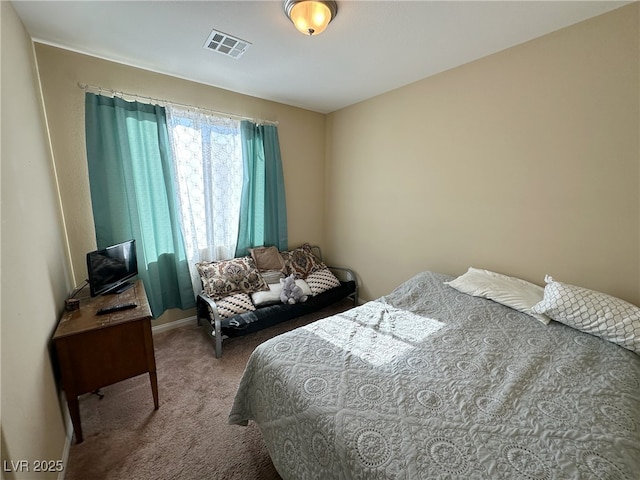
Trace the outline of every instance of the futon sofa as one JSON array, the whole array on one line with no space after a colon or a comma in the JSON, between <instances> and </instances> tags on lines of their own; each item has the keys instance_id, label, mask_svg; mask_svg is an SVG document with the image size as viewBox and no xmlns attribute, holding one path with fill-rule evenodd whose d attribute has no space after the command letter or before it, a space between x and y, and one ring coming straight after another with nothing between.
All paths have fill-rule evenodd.
<instances>
[{"instance_id":1,"label":"futon sofa","mask_svg":"<svg viewBox=\"0 0 640 480\"><path fill-rule=\"evenodd\" d=\"M222 343L225 338L241 336L321 309L347 297L356 307L358 300L358 286L355 273L348 268L327 266L322 261L322 255L319 247L305 244L300 247L287 251L279 251L274 247L261 247L250 250L250 255L229 260L197 263L197 267L201 278L203 290L197 297L197 321L214 342L216 358L222 356ZM306 297L306 301L292 304L281 302L281 279L294 274L296 285L300 286Z\"/></svg>"}]
</instances>

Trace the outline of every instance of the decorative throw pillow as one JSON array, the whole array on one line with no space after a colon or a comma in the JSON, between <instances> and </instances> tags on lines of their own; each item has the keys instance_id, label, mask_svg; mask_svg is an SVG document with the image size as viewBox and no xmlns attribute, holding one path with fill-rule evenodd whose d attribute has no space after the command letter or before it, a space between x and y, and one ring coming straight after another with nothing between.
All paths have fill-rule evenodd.
<instances>
[{"instance_id":1,"label":"decorative throw pillow","mask_svg":"<svg viewBox=\"0 0 640 480\"><path fill-rule=\"evenodd\" d=\"M340 282L334 274L330 270L327 266L314 272L307 276L306 281L313 295L315 296L332 288L340 286Z\"/></svg>"},{"instance_id":2,"label":"decorative throw pillow","mask_svg":"<svg viewBox=\"0 0 640 480\"><path fill-rule=\"evenodd\" d=\"M579 330L599 337L640 354L640 308L621 299L599 292L576 286L555 281L552 277L547 275L545 279L547 284L544 290L544 299L531 309L537 313L543 313L555 320Z\"/></svg>"},{"instance_id":3,"label":"decorative throw pillow","mask_svg":"<svg viewBox=\"0 0 640 480\"><path fill-rule=\"evenodd\" d=\"M242 292L249 293L264 290L268 290L268 286L257 269L251 257L246 256L228 260L213 262L203 262L196 264L202 283L205 294L214 299L220 298L235 292Z\"/></svg>"},{"instance_id":4,"label":"decorative throw pillow","mask_svg":"<svg viewBox=\"0 0 640 480\"><path fill-rule=\"evenodd\" d=\"M247 293L242 292L226 296L215 301L216 307L221 318L228 318L235 315L255 310L255 307L252 302L251 299Z\"/></svg>"},{"instance_id":5,"label":"decorative throw pillow","mask_svg":"<svg viewBox=\"0 0 640 480\"><path fill-rule=\"evenodd\" d=\"M286 267L283 259L278 250L274 245L269 247L260 247L249 249L250 254L256 266L260 272L274 270L278 270L282 272L286 272Z\"/></svg>"},{"instance_id":6,"label":"decorative throw pillow","mask_svg":"<svg viewBox=\"0 0 640 480\"><path fill-rule=\"evenodd\" d=\"M463 293L477 297L486 298L532 316L544 324L548 324L551 320L545 315L532 312L531 308L543 298L544 288L521 279L486 270L470 267L466 273L451 281L445 283Z\"/></svg>"},{"instance_id":7,"label":"decorative throw pillow","mask_svg":"<svg viewBox=\"0 0 640 480\"><path fill-rule=\"evenodd\" d=\"M307 242L300 247L288 252L287 265L289 275L290 274L294 274L297 279L306 279L309 274L326 267L321 261L317 259L313 253L311 246Z\"/></svg>"}]
</instances>

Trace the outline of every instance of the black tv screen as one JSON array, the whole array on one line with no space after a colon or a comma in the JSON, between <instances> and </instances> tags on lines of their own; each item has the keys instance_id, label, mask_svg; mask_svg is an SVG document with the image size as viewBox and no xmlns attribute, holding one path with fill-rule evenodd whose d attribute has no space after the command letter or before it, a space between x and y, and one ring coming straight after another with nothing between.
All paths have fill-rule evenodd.
<instances>
[{"instance_id":1,"label":"black tv screen","mask_svg":"<svg viewBox=\"0 0 640 480\"><path fill-rule=\"evenodd\" d=\"M132 285L126 281L138 274L135 240L130 240L125 242L110 246L106 248L87 253L87 261L88 279L91 296L95 296L107 293L120 293Z\"/></svg>"}]
</instances>

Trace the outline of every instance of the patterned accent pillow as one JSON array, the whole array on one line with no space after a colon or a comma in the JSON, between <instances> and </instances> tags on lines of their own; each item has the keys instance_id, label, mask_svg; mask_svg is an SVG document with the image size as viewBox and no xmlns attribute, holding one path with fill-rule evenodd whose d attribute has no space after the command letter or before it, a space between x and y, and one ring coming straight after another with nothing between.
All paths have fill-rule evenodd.
<instances>
[{"instance_id":1,"label":"patterned accent pillow","mask_svg":"<svg viewBox=\"0 0 640 480\"><path fill-rule=\"evenodd\" d=\"M640 308L619 298L585 288L557 282L549 275L544 278L547 283L542 301L532 307L532 312L545 314L555 320L584 332L597 336L640 354Z\"/></svg>"},{"instance_id":2,"label":"patterned accent pillow","mask_svg":"<svg viewBox=\"0 0 640 480\"><path fill-rule=\"evenodd\" d=\"M284 275L286 276L288 275L290 271L291 257L291 252L287 251L281 251L280 254L282 258L285 265Z\"/></svg>"},{"instance_id":3,"label":"patterned accent pillow","mask_svg":"<svg viewBox=\"0 0 640 480\"><path fill-rule=\"evenodd\" d=\"M263 290L268 290L268 286L257 269L251 257L247 256L229 260L210 262L201 262L196 264L202 283L205 294L214 299L220 298L236 292L241 292L250 293Z\"/></svg>"},{"instance_id":4,"label":"patterned accent pillow","mask_svg":"<svg viewBox=\"0 0 640 480\"><path fill-rule=\"evenodd\" d=\"M286 256L284 256L289 275L294 274L297 279L306 279L309 274L327 267L321 261L316 258L309 244L305 243L300 247L288 252Z\"/></svg>"},{"instance_id":5,"label":"patterned accent pillow","mask_svg":"<svg viewBox=\"0 0 640 480\"><path fill-rule=\"evenodd\" d=\"M325 267L312 273L306 278L306 281L314 297L315 296L332 288L340 286L340 282L335 275L331 272L329 268Z\"/></svg>"},{"instance_id":6,"label":"patterned accent pillow","mask_svg":"<svg viewBox=\"0 0 640 480\"><path fill-rule=\"evenodd\" d=\"M233 316L239 314L251 311L255 311L255 307L252 302L248 294L243 292L230 295L214 301L215 302L218 312L221 318L228 318Z\"/></svg>"}]
</instances>

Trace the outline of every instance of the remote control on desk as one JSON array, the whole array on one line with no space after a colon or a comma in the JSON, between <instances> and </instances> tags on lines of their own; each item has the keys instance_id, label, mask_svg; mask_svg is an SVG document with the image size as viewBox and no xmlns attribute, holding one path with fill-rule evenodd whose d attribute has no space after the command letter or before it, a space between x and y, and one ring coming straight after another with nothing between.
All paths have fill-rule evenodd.
<instances>
[{"instance_id":1,"label":"remote control on desk","mask_svg":"<svg viewBox=\"0 0 640 480\"><path fill-rule=\"evenodd\" d=\"M102 315L119 311L124 310L135 308L137 307L137 303L123 303L125 304L120 304L108 307L104 307L100 309L95 313L98 315Z\"/></svg>"}]
</instances>

